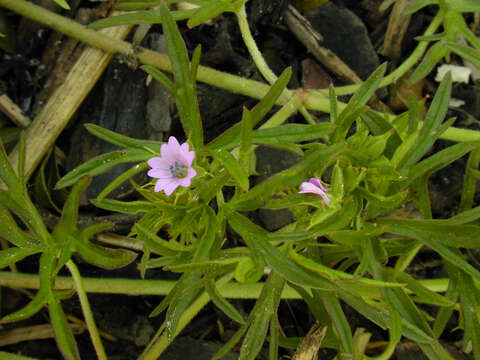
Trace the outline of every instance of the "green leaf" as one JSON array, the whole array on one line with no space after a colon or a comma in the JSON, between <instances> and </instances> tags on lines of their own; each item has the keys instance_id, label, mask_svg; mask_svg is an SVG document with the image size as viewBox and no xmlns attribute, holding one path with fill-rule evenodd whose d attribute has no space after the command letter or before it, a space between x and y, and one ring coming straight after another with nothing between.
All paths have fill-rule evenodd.
<instances>
[{"instance_id":1,"label":"green leaf","mask_svg":"<svg viewBox=\"0 0 480 360\"><path fill-rule=\"evenodd\" d=\"M414 13L418 11L424 7L432 5L437 5L439 2L439 0L420 0L418 1L417 1L407 8L403 13L404 15L408 15Z\"/></svg>"},{"instance_id":2,"label":"green leaf","mask_svg":"<svg viewBox=\"0 0 480 360\"><path fill-rule=\"evenodd\" d=\"M202 261L209 260L211 252L214 250L213 247L215 240L219 227L215 212L213 210L210 206L205 206L201 217L203 225L204 230L201 239L200 243L197 248L194 257L194 261Z\"/></svg>"},{"instance_id":3,"label":"green leaf","mask_svg":"<svg viewBox=\"0 0 480 360\"><path fill-rule=\"evenodd\" d=\"M57 344L64 358L68 360L80 360L80 353L71 329L68 324L66 317L60 304L54 293L50 292L48 296L48 304L50 320L53 327Z\"/></svg>"},{"instance_id":4,"label":"green leaf","mask_svg":"<svg viewBox=\"0 0 480 360\"><path fill-rule=\"evenodd\" d=\"M172 66L176 90L175 97L180 118L184 130L188 138L191 140L194 150L200 150L203 145L203 130L196 97L194 80L190 71L190 66L186 47L179 30L166 5L162 3L159 8L162 21L162 26L167 46L168 53Z\"/></svg>"},{"instance_id":5,"label":"green leaf","mask_svg":"<svg viewBox=\"0 0 480 360\"><path fill-rule=\"evenodd\" d=\"M446 114L450 97L451 89L451 74L449 73L444 78L440 84L425 117L423 124L418 137L410 150L403 158L400 162L397 168L400 170L409 168L415 164L428 150L433 144L439 135L438 130Z\"/></svg>"},{"instance_id":6,"label":"green leaf","mask_svg":"<svg viewBox=\"0 0 480 360\"><path fill-rule=\"evenodd\" d=\"M176 330L180 317L188 307L197 297L201 293L202 289L201 290L202 282L200 280L201 272L189 272L182 275L168 295L163 300L161 304L157 308L153 310L150 316L157 316L168 304L168 308L166 316L165 323L169 325L166 329L169 339L171 339Z\"/></svg>"},{"instance_id":7,"label":"green leaf","mask_svg":"<svg viewBox=\"0 0 480 360\"><path fill-rule=\"evenodd\" d=\"M170 78L161 71L153 66L149 65L144 65L140 68L146 72L151 75L154 79L164 86L170 93L170 94L175 95L176 93L176 89L175 85L170 79Z\"/></svg>"},{"instance_id":8,"label":"green leaf","mask_svg":"<svg viewBox=\"0 0 480 360\"><path fill-rule=\"evenodd\" d=\"M85 126L86 130L97 137L102 139L114 145L116 145L122 148L134 148L141 149L145 150L146 148L153 149L160 149L162 142L143 139L138 139L129 137L110 130L106 129L94 124L87 123Z\"/></svg>"},{"instance_id":9,"label":"green leaf","mask_svg":"<svg viewBox=\"0 0 480 360\"><path fill-rule=\"evenodd\" d=\"M433 68L443 57L447 55L449 51L445 45L441 42L437 42L429 48L421 62L417 67L412 75L411 74L410 80L412 83L416 83L421 79L427 76Z\"/></svg>"},{"instance_id":10,"label":"green leaf","mask_svg":"<svg viewBox=\"0 0 480 360\"><path fill-rule=\"evenodd\" d=\"M101 192L97 197L96 200L101 200L104 198L123 183L139 173L143 172L149 168L148 162L144 162L135 165L115 178L106 186L104 188Z\"/></svg>"},{"instance_id":11,"label":"green leaf","mask_svg":"<svg viewBox=\"0 0 480 360\"><path fill-rule=\"evenodd\" d=\"M196 27L202 23L214 18L222 13L227 11L231 6L232 0L217 0L210 3L197 9L193 15L192 15L186 25L190 28Z\"/></svg>"},{"instance_id":12,"label":"green leaf","mask_svg":"<svg viewBox=\"0 0 480 360\"><path fill-rule=\"evenodd\" d=\"M153 156L152 152L143 149L135 148L129 148L124 150L120 150L100 155L91 159L72 170L61 179L59 181L56 185L56 189L60 189L72 185L81 178L87 175L94 176L105 172L112 168L112 167L121 163L136 162L145 161L149 159Z\"/></svg>"},{"instance_id":13,"label":"green leaf","mask_svg":"<svg viewBox=\"0 0 480 360\"><path fill-rule=\"evenodd\" d=\"M467 60L471 62L476 66L480 68L480 52L479 50L466 45L459 44L450 42L447 42L446 45L448 48L460 56Z\"/></svg>"},{"instance_id":14,"label":"green leaf","mask_svg":"<svg viewBox=\"0 0 480 360\"><path fill-rule=\"evenodd\" d=\"M327 135L333 132L335 128L335 126L329 123L320 123L315 125L293 124L287 124L275 127L256 130L253 134L253 142L259 144L268 144L270 145L281 144L289 142L299 142L322 138Z\"/></svg>"},{"instance_id":15,"label":"green leaf","mask_svg":"<svg viewBox=\"0 0 480 360\"><path fill-rule=\"evenodd\" d=\"M460 213L472 208L478 179L475 173L479 169L480 159L480 148L477 148L470 153L467 164L465 174L463 180L463 186L459 210Z\"/></svg>"},{"instance_id":16,"label":"green leaf","mask_svg":"<svg viewBox=\"0 0 480 360\"><path fill-rule=\"evenodd\" d=\"M448 3L449 9L451 9L451 11L462 12L475 12L480 11L480 5L478 1L476 0L463 0L459 1L452 0L448 1Z\"/></svg>"},{"instance_id":17,"label":"green leaf","mask_svg":"<svg viewBox=\"0 0 480 360\"><path fill-rule=\"evenodd\" d=\"M323 147L306 155L303 160L299 164L278 173L268 178L258 185L250 189L248 193L240 195L239 199L231 203L236 204L251 200L268 197L283 188L290 186L298 186L301 182L306 180L308 176L316 171L322 172L321 169L325 169L332 163L336 161L337 157L344 149L344 144L336 144L328 147Z\"/></svg>"},{"instance_id":18,"label":"green leaf","mask_svg":"<svg viewBox=\"0 0 480 360\"><path fill-rule=\"evenodd\" d=\"M463 224L459 225L449 223L449 220L416 220L388 218L381 218L376 221L377 224L386 226L386 231L414 238L421 241L426 240L430 240L441 243L446 246L461 248L480 248L480 237L478 237L480 230L480 226L476 225L467 225Z\"/></svg>"},{"instance_id":19,"label":"green leaf","mask_svg":"<svg viewBox=\"0 0 480 360\"><path fill-rule=\"evenodd\" d=\"M473 352L476 359L480 356L480 319L478 311L479 303L478 299L480 295L479 291L472 278L462 272L458 272L458 289L464 324L463 349L468 349L470 340L473 347Z\"/></svg>"},{"instance_id":20,"label":"green leaf","mask_svg":"<svg viewBox=\"0 0 480 360\"><path fill-rule=\"evenodd\" d=\"M66 10L70 10L70 6L69 5L66 1L67 0L52 0L56 3L61 7Z\"/></svg>"},{"instance_id":21,"label":"green leaf","mask_svg":"<svg viewBox=\"0 0 480 360\"><path fill-rule=\"evenodd\" d=\"M50 252L43 252L40 258L39 276L40 278L40 287L32 300L27 305L11 314L6 315L1 319L0 323L4 323L17 321L28 318L39 312L48 301L48 294L51 290L52 286L52 275L55 264L55 258Z\"/></svg>"},{"instance_id":22,"label":"green leaf","mask_svg":"<svg viewBox=\"0 0 480 360\"><path fill-rule=\"evenodd\" d=\"M395 208L401 205L405 200L408 194L408 191L399 192L393 195L389 196L384 196L379 194L373 193L362 187L358 186L354 192L363 197L367 200L372 204L379 207L388 209Z\"/></svg>"},{"instance_id":23,"label":"green leaf","mask_svg":"<svg viewBox=\"0 0 480 360\"><path fill-rule=\"evenodd\" d=\"M162 24L162 19L158 10L148 10L146 11L142 11L131 13L117 15L98 20L88 25L89 28L94 29L99 29L107 27L129 24ZM188 19L191 15L195 13L196 9L191 9L185 10L172 11L171 14L172 18L176 21ZM116 6L120 9L131 10L141 10L142 7L141 2L132 6ZM157 2L161 4L161 1Z\"/></svg>"},{"instance_id":24,"label":"green leaf","mask_svg":"<svg viewBox=\"0 0 480 360\"><path fill-rule=\"evenodd\" d=\"M429 304L440 306L453 306L455 303L447 298L439 294L428 289L424 286L420 282L409 275L405 273L399 273L395 274L395 278L400 282L407 284L407 288L416 296L413 299L414 301Z\"/></svg>"},{"instance_id":25,"label":"green leaf","mask_svg":"<svg viewBox=\"0 0 480 360\"><path fill-rule=\"evenodd\" d=\"M6 184L10 191L16 194L23 193L23 187L22 183L16 174L8 159L8 157L6 153L2 143L0 143L0 179Z\"/></svg>"},{"instance_id":26,"label":"green leaf","mask_svg":"<svg viewBox=\"0 0 480 360\"><path fill-rule=\"evenodd\" d=\"M246 170L231 153L225 150L221 149L216 149L213 153L214 158L222 164L235 181L244 191L248 191L249 187L249 183L248 174Z\"/></svg>"},{"instance_id":27,"label":"green leaf","mask_svg":"<svg viewBox=\"0 0 480 360\"><path fill-rule=\"evenodd\" d=\"M117 269L126 266L135 260L137 256L135 252L125 249L116 248L116 249L103 247L89 242L84 239L83 241L79 240L75 241L74 244L75 249L85 261L93 265L106 269Z\"/></svg>"},{"instance_id":28,"label":"green leaf","mask_svg":"<svg viewBox=\"0 0 480 360\"><path fill-rule=\"evenodd\" d=\"M240 350L239 360L255 360L265 340L267 333L269 324L277 309L280 299L284 284L284 279L273 271L269 276L262 290L262 292L253 310L250 315L252 321L246 334Z\"/></svg>"},{"instance_id":29,"label":"green leaf","mask_svg":"<svg viewBox=\"0 0 480 360\"><path fill-rule=\"evenodd\" d=\"M0 251L0 269L13 264L29 256L42 251L39 249L32 249L24 248L12 247Z\"/></svg>"},{"instance_id":30,"label":"green leaf","mask_svg":"<svg viewBox=\"0 0 480 360\"><path fill-rule=\"evenodd\" d=\"M242 115L241 127L240 136L239 157L239 161L244 167L247 171L247 176L250 172L250 161L252 154L252 138L253 132L252 121L250 113L248 109L244 107Z\"/></svg>"},{"instance_id":31,"label":"green leaf","mask_svg":"<svg viewBox=\"0 0 480 360\"><path fill-rule=\"evenodd\" d=\"M377 223L381 225L386 225L389 232L400 234L416 239L420 241L437 252L443 257L454 265L463 270L475 278L480 280L480 272L468 263L463 257L458 255L448 247L449 246L478 248L480 240L478 237L480 227L473 225L456 225L442 224L442 220L411 220L389 219L385 218L383 219L378 219Z\"/></svg>"},{"instance_id":32,"label":"green leaf","mask_svg":"<svg viewBox=\"0 0 480 360\"><path fill-rule=\"evenodd\" d=\"M392 192L394 193L409 186L412 182L421 177L426 175L429 176L435 172L451 163L471 151L477 148L480 144L479 142L464 142L466 143L461 143L448 147L421 161L409 169L408 173L408 177L406 181L398 182L392 186Z\"/></svg>"},{"instance_id":33,"label":"green leaf","mask_svg":"<svg viewBox=\"0 0 480 360\"><path fill-rule=\"evenodd\" d=\"M355 348L354 350L353 339L350 327L345 315L339 302L336 296L330 293L324 292L321 296L325 308L330 316L331 320L341 342L343 350L342 353L345 352L349 355L354 356Z\"/></svg>"},{"instance_id":34,"label":"green leaf","mask_svg":"<svg viewBox=\"0 0 480 360\"><path fill-rule=\"evenodd\" d=\"M334 138L336 142L344 139L351 125L356 118L360 116L361 113L367 110L363 108L367 102L372 96L380 84L386 69L386 64L384 63L371 74L370 76L354 94L338 117L338 127L334 134Z\"/></svg>"},{"instance_id":35,"label":"green leaf","mask_svg":"<svg viewBox=\"0 0 480 360\"><path fill-rule=\"evenodd\" d=\"M89 185L91 181L91 177L83 177L76 182L71 191L65 203L63 208L62 215L55 228L53 235L54 239L55 237L59 244L63 241L66 234L69 234L77 229L78 216L80 195L82 194Z\"/></svg>"},{"instance_id":36,"label":"green leaf","mask_svg":"<svg viewBox=\"0 0 480 360\"><path fill-rule=\"evenodd\" d=\"M241 258L236 267L234 272L235 280L242 284L244 283L248 284L258 282L264 274L265 262L262 256L256 256L257 263L250 257Z\"/></svg>"},{"instance_id":37,"label":"green leaf","mask_svg":"<svg viewBox=\"0 0 480 360\"><path fill-rule=\"evenodd\" d=\"M241 324L245 322L242 316L238 311L228 300L221 296L217 289L213 280L206 285L206 290L213 303L229 317L235 321Z\"/></svg>"},{"instance_id":38,"label":"green leaf","mask_svg":"<svg viewBox=\"0 0 480 360\"><path fill-rule=\"evenodd\" d=\"M155 206L152 202L139 200L135 201L123 201L111 199L103 199L99 200L91 200L91 203L97 207L103 209L120 213L129 214L136 214L149 211L155 208Z\"/></svg>"},{"instance_id":39,"label":"green leaf","mask_svg":"<svg viewBox=\"0 0 480 360\"><path fill-rule=\"evenodd\" d=\"M301 255L296 252L290 247L288 253L291 258L299 265L303 267L324 277L333 282L338 282L342 280L348 280L354 282L358 282L366 285L378 287L404 287L404 284L393 282L382 281L363 277L358 277L348 273L330 268L311 259Z\"/></svg>"},{"instance_id":40,"label":"green leaf","mask_svg":"<svg viewBox=\"0 0 480 360\"><path fill-rule=\"evenodd\" d=\"M138 237L154 252L163 256L175 256L179 252L187 252L192 250L172 241L168 241L164 240L159 237L154 233L148 229L138 223L136 223L133 229L138 233Z\"/></svg>"},{"instance_id":41,"label":"green leaf","mask_svg":"<svg viewBox=\"0 0 480 360\"><path fill-rule=\"evenodd\" d=\"M24 248L39 247L38 240L31 235L26 232L22 231L18 226L16 222L13 218L10 212L0 203L0 224L2 224L0 227L0 236L4 238L16 246L20 248Z\"/></svg>"},{"instance_id":42,"label":"green leaf","mask_svg":"<svg viewBox=\"0 0 480 360\"><path fill-rule=\"evenodd\" d=\"M310 272L300 267L276 248L272 246L265 241L268 237L268 232L252 222L242 215L230 211L227 215L227 220L232 227L245 241L253 253L260 252L265 259L266 263L281 275L291 282L298 285L326 290L331 290L331 285L329 281L322 279Z\"/></svg>"},{"instance_id":43,"label":"green leaf","mask_svg":"<svg viewBox=\"0 0 480 360\"><path fill-rule=\"evenodd\" d=\"M262 99L250 112L251 118L251 124L252 128L258 124L272 108L285 89L291 77L292 69L288 66L282 73L271 87L266 95ZM227 150L233 148L239 143L241 130L240 127L240 123L238 123L227 130L208 144L207 146L209 150L215 150L221 148Z\"/></svg>"}]
</instances>

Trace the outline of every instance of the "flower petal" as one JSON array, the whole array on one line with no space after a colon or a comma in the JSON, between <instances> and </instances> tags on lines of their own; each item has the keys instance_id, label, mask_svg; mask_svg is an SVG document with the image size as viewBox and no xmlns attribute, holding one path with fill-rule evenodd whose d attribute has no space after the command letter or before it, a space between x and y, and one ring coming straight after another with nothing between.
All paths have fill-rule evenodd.
<instances>
[{"instance_id":1,"label":"flower petal","mask_svg":"<svg viewBox=\"0 0 480 360\"><path fill-rule=\"evenodd\" d=\"M189 187L191 184L191 178L187 177L180 179L178 179L178 184L183 187Z\"/></svg>"},{"instance_id":2,"label":"flower petal","mask_svg":"<svg viewBox=\"0 0 480 360\"><path fill-rule=\"evenodd\" d=\"M193 151L183 151L181 148L178 154L178 161L179 159L181 163L188 166L191 166L192 163L195 155L195 152ZM185 142L182 146L186 144Z\"/></svg>"},{"instance_id":3,"label":"flower petal","mask_svg":"<svg viewBox=\"0 0 480 360\"><path fill-rule=\"evenodd\" d=\"M166 195L169 196L170 196L179 185L178 181L171 181L163 187L163 189Z\"/></svg>"},{"instance_id":4,"label":"flower petal","mask_svg":"<svg viewBox=\"0 0 480 360\"><path fill-rule=\"evenodd\" d=\"M328 191L328 190L321 182L319 178L310 178L309 182L314 185L321 189L323 191Z\"/></svg>"},{"instance_id":5,"label":"flower petal","mask_svg":"<svg viewBox=\"0 0 480 360\"><path fill-rule=\"evenodd\" d=\"M322 192L323 194L322 190L313 184L309 182L304 182L300 185L300 189L299 193L310 193L318 195L320 195Z\"/></svg>"},{"instance_id":6,"label":"flower petal","mask_svg":"<svg viewBox=\"0 0 480 360\"><path fill-rule=\"evenodd\" d=\"M147 162L150 167L153 168L159 167L163 162L163 159L160 157L152 157L154 158L150 158Z\"/></svg>"},{"instance_id":7,"label":"flower petal","mask_svg":"<svg viewBox=\"0 0 480 360\"><path fill-rule=\"evenodd\" d=\"M157 168L153 169L150 169L147 173L148 176L151 177L155 178L166 179L173 178L173 177L170 171L168 170Z\"/></svg>"}]
</instances>

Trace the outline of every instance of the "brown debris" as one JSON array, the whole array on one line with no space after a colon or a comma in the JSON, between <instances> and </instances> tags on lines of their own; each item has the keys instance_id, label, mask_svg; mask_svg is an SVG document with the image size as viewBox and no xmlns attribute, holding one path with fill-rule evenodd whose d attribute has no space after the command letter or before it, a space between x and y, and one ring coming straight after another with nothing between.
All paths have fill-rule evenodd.
<instances>
[{"instance_id":1,"label":"brown debris","mask_svg":"<svg viewBox=\"0 0 480 360\"><path fill-rule=\"evenodd\" d=\"M385 37L383 46L379 52L383 55L393 60L397 60L401 57L402 43L411 20L411 15L404 15L403 12L412 4L412 0L397 0L390 15L387 30Z\"/></svg>"},{"instance_id":2,"label":"brown debris","mask_svg":"<svg viewBox=\"0 0 480 360\"><path fill-rule=\"evenodd\" d=\"M311 328L298 347L295 354L291 360L318 360L318 352L321 346L327 331L327 326L322 326L318 323Z\"/></svg>"}]
</instances>

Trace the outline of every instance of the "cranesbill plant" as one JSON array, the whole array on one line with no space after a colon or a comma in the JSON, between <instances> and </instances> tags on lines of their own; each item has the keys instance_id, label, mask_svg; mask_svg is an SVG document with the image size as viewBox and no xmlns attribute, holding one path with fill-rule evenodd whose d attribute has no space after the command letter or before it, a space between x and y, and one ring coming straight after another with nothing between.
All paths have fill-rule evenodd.
<instances>
[{"instance_id":1,"label":"cranesbill plant","mask_svg":"<svg viewBox=\"0 0 480 360\"><path fill-rule=\"evenodd\" d=\"M58 188L74 185L63 225L50 236L37 217L28 217L22 207L2 192L1 204L6 204L45 245L38 247L27 233L1 234L14 244L20 256L1 264L9 264L34 253L42 252L42 272L41 302L34 304L36 310L47 303L60 337L59 346L69 359L80 358L72 336L60 336L65 322L58 320L61 309L53 287L55 275L63 264L71 267L70 255L75 250L88 257L88 237L101 228L79 231L75 226L76 197L91 177L121 162L134 162L132 169L110 183L93 203L100 208L121 213L144 214L129 233L143 246L140 275L157 266L180 275L172 288L153 311L152 317L165 312L165 322L139 359L155 359L209 300L239 325L238 331L215 357L220 358L241 341L239 359L256 359L267 338L270 359L278 359L278 347L297 347L300 339L286 338L277 317L277 309L284 293L293 290L323 327L319 346L337 350L338 359L367 358L344 311L345 303L376 326L389 331L389 339L378 359L389 359L402 338L415 342L429 359L452 359L439 339L453 313L458 312L458 326L463 329L463 349L472 348L475 357L480 359L480 330L478 318L480 272L464 258L463 250L480 248L478 219L480 208L472 208L478 171L480 145L478 141L461 142L428 156L428 151L440 136L451 129L453 119L446 119L452 80L448 74L439 86L424 120L420 122L417 102L413 102L408 112L394 116L376 112L365 106L384 79L385 65L378 68L353 95L347 104L338 103L334 87L328 92L330 122L314 123L307 110L308 93L286 89L292 72L288 68L277 78L263 61L244 23L241 27L248 48L261 72L272 85L266 95L251 109L244 109L242 121L205 145L195 88L200 56L199 48L189 57L174 18L163 2L159 0L159 14L167 43L174 79L170 79L157 68L149 65L142 68L168 89L175 98L186 140L182 145L172 136L166 144L129 138L91 124L86 127L91 133L123 149L86 162L60 180ZM428 189L430 176L468 153L469 159L459 213L449 219L433 220ZM251 187L256 145L265 145L289 150L301 155L299 163ZM406 270L424 246L435 252L443 259L448 276L436 288L431 282L415 279ZM184 15L193 26L224 11L234 12L242 25L245 1L192 1L201 7ZM147 171L152 181L143 187L134 183L143 200L129 202L113 200L106 197L113 189L140 171ZM295 220L277 232L269 232L248 215L260 209L288 209ZM247 292L257 283L260 287L253 310L245 318L221 292L226 283ZM0 176L10 188L24 198L30 212L35 213L18 181L3 155ZM296 111L302 112L309 124L283 124ZM440 1L444 15L461 11ZM234 231L239 242L233 247L227 227ZM68 239L68 251L59 245L62 239ZM125 253L117 265L132 260ZM412 215L397 210L413 207ZM434 310L427 315L424 304Z\"/></svg>"}]
</instances>

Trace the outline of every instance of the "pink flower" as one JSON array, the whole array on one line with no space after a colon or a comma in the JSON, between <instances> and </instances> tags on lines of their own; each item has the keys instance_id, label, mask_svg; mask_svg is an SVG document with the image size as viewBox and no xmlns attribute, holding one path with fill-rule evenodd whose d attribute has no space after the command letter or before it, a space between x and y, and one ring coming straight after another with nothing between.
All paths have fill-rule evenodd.
<instances>
[{"instance_id":1,"label":"pink flower","mask_svg":"<svg viewBox=\"0 0 480 360\"><path fill-rule=\"evenodd\" d=\"M310 178L309 182L304 182L300 185L300 189L299 193L303 194L304 193L310 193L315 194L321 196L323 200L321 201L325 204L329 204L330 201L327 194L325 193L329 191L329 189L325 187L324 187L319 178Z\"/></svg>"},{"instance_id":2,"label":"pink flower","mask_svg":"<svg viewBox=\"0 0 480 360\"><path fill-rule=\"evenodd\" d=\"M168 144L161 144L161 157L154 157L148 160L148 163L151 168L148 172L148 176L159 179L158 180L155 185L155 192L164 191L167 196L171 195L178 186L186 187L190 186L192 178L196 176L197 172L191 167L195 155L195 151L189 151L189 146L187 142L180 145L176 138L172 136L169 137Z\"/></svg>"}]
</instances>

